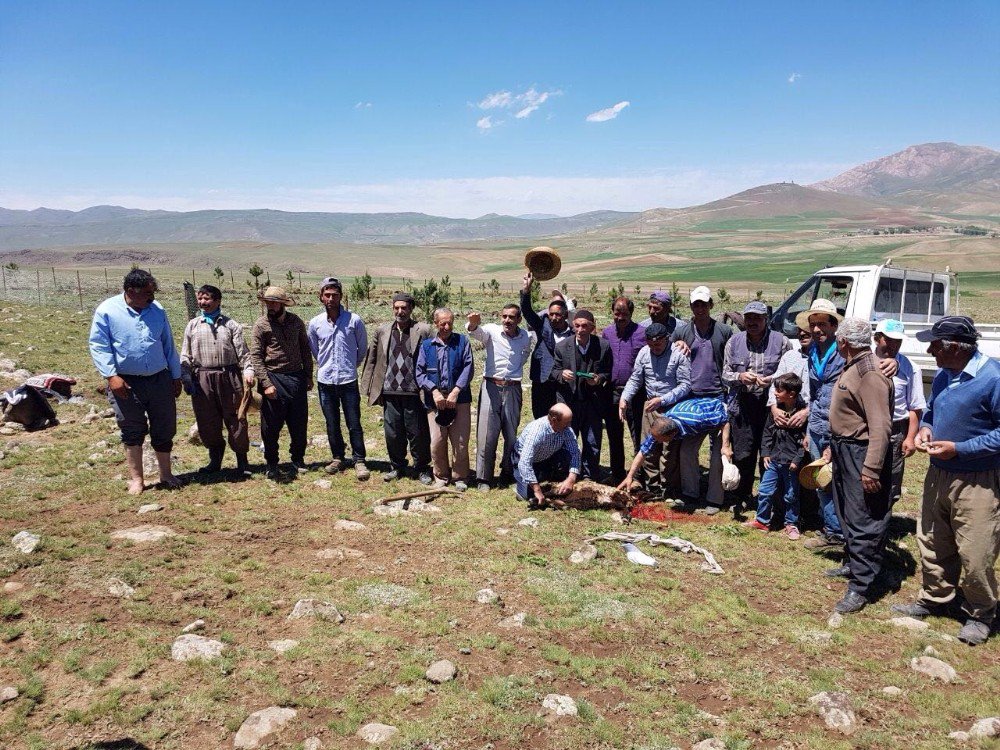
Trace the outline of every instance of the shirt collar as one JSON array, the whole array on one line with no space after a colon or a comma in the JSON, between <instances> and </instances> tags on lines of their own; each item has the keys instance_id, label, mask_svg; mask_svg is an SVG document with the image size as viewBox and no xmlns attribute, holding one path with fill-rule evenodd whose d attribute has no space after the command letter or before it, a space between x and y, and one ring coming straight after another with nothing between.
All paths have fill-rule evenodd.
<instances>
[{"instance_id":1,"label":"shirt collar","mask_svg":"<svg viewBox=\"0 0 1000 750\"><path fill-rule=\"evenodd\" d=\"M973 355L965 367L959 375L968 375L969 378L974 378L986 363L987 359L981 352L977 351Z\"/></svg>"}]
</instances>

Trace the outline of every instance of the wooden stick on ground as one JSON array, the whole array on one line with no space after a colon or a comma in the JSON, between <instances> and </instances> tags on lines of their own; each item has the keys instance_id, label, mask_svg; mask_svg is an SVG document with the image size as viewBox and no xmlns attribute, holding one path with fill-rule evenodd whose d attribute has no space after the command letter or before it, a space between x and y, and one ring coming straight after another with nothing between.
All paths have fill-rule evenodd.
<instances>
[{"instance_id":1,"label":"wooden stick on ground","mask_svg":"<svg viewBox=\"0 0 1000 750\"><path fill-rule=\"evenodd\" d=\"M437 496L443 494L458 495L462 495L461 491L445 488L439 488L407 493L403 493L386 497L380 500L380 504L385 505L391 502L402 500L404 503L404 509L407 509L410 500L420 498Z\"/></svg>"}]
</instances>

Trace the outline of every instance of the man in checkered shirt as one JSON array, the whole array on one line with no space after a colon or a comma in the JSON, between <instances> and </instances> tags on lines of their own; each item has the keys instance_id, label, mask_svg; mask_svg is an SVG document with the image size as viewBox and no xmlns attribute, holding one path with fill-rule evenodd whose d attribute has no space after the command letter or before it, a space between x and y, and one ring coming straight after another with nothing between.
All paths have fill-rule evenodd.
<instances>
[{"instance_id":1,"label":"man in checkered shirt","mask_svg":"<svg viewBox=\"0 0 1000 750\"><path fill-rule=\"evenodd\" d=\"M569 406L560 402L549 409L548 414L533 421L522 431L515 444L512 455L517 495L519 499L527 501L532 509L543 506L547 501L539 484L543 481L561 481L555 491L556 495L565 495L571 492L581 471L581 455L572 426L573 415Z\"/></svg>"}]
</instances>

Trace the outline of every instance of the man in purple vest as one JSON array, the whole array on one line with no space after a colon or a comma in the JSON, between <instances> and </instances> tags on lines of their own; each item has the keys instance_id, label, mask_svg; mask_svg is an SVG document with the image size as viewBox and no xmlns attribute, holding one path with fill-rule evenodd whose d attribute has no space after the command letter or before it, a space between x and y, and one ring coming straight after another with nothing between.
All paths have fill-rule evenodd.
<instances>
[{"instance_id":1,"label":"man in purple vest","mask_svg":"<svg viewBox=\"0 0 1000 750\"><path fill-rule=\"evenodd\" d=\"M730 441L733 460L740 472L740 482L734 493L734 512L741 504L750 508L754 479L768 410L767 403L768 389L782 356L792 348L789 340L779 332L768 329L768 310L763 302L756 300L747 304L743 311L745 330L734 334L726 344L722 378L730 390L731 395L735 392L735 408L730 421Z\"/></svg>"}]
</instances>

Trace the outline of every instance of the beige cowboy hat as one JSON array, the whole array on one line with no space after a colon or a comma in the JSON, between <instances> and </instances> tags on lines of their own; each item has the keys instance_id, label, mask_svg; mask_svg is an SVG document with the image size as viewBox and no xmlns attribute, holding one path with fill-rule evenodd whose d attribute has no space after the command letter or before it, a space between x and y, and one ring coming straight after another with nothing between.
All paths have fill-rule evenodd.
<instances>
[{"instance_id":1,"label":"beige cowboy hat","mask_svg":"<svg viewBox=\"0 0 1000 750\"><path fill-rule=\"evenodd\" d=\"M839 323L845 318L838 312L836 307L831 301L821 298L817 298L809 309L797 314L795 320L796 325L801 329L806 330L810 330L809 321L810 316L817 314L823 314L828 315L833 318Z\"/></svg>"},{"instance_id":2,"label":"beige cowboy hat","mask_svg":"<svg viewBox=\"0 0 1000 750\"><path fill-rule=\"evenodd\" d=\"M261 291L258 296L259 300L263 302L271 301L280 303L286 306L291 306L296 305L295 301L282 287L274 286L268 286Z\"/></svg>"},{"instance_id":3,"label":"beige cowboy hat","mask_svg":"<svg viewBox=\"0 0 1000 750\"><path fill-rule=\"evenodd\" d=\"M822 459L818 459L804 466L799 473L799 479L801 486L809 490L825 489L831 484L833 477L833 468L832 463L827 463Z\"/></svg>"},{"instance_id":4,"label":"beige cowboy hat","mask_svg":"<svg viewBox=\"0 0 1000 750\"><path fill-rule=\"evenodd\" d=\"M534 278L539 281L546 281L556 277L561 269L561 260L558 254L554 249L544 246L539 246L528 251L525 256L524 263Z\"/></svg>"}]
</instances>

